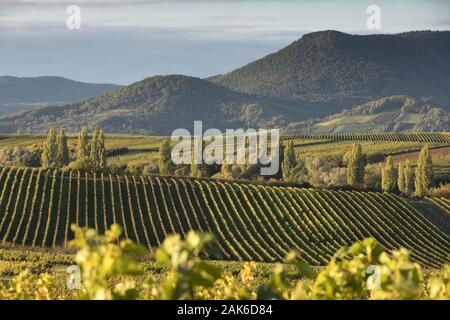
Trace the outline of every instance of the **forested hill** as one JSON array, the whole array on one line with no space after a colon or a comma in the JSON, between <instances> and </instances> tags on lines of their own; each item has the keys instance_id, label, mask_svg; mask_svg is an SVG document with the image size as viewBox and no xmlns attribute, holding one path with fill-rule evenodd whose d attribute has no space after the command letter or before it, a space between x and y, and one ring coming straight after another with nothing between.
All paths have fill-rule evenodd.
<instances>
[{"instance_id":1,"label":"forested hill","mask_svg":"<svg viewBox=\"0 0 450 320\"><path fill-rule=\"evenodd\" d=\"M256 97L236 92L202 79L179 75L150 77L130 85L84 101L63 106L38 108L13 115L5 116L0 118L0 132L45 132L51 126L63 128L71 132L76 131L85 126L90 128L101 127L107 132L118 133L150 134L169 135L176 128L192 128L194 120L203 120L205 127L224 129L228 128L267 127L285 126L292 119L305 119L311 116L306 114L304 110L266 98Z\"/></svg>"},{"instance_id":2,"label":"forested hill","mask_svg":"<svg viewBox=\"0 0 450 320\"><path fill-rule=\"evenodd\" d=\"M101 84L87 83L75 81L61 77L48 76L38 77L22 77L0 76L0 104L27 103L58 102L73 102L96 96L108 91L121 87L113 84Z\"/></svg>"},{"instance_id":3,"label":"forested hill","mask_svg":"<svg viewBox=\"0 0 450 320\"><path fill-rule=\"evenodd\" d=\"M383 97L395 95L407 95L417 97L433 97L438 103L449 106L450 96L450 31L434 32L428 31L393 34L353 35L335 31L322 31L308 34L281 50L224 75L214 77L209 80L237 91L264 96L273 96L285 99L329 102L329 108L323 112L329 114L341 111L340 107L346 107Z\"/></svg>"}]
</instances>

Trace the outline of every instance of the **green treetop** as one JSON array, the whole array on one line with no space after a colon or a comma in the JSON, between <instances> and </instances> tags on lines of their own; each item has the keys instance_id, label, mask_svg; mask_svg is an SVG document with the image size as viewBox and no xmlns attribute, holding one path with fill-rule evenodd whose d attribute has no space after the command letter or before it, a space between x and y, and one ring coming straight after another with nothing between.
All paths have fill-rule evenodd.
<instances>
[{"instance_id":1,"label":"green treetop","mask_svg":"<svg viewBox=\"0 0 450 320\"><path fill-rule=\"evenodd\" d=\"M171 151L170 144L169 140L165 139L162 143L159 150L158 162L159 166L159 173L163 175L168 175L172 173L173 169L173 164L171 160Z\"/></svg>"},{"instance_id":2,"label":"green treetop","mask_svg":"<svg viewBox=\"0 0 450 320\"><path fill-rule=\"evenodd\" d=\"M362 153L362 149L360 144L354 144L352 150L348 163L347 177L347 181L348 185L355 186L362 185L364 182L364 170L366 162L364 154Z\"/></svg>"},{"instance_id":3,"label":"green treetop","mask_svg":"<svg viewBox=\"0 0 450 320\"><path fill-rule=\"evenodd\" d=\"M105 136L102 128L99 130L98 139L98 151L99 157L98 155L99 161L99 168L101 169L105 169L107 165L106 153L105 142Z\"/></svg>"},{"instance_id":4,"label":"green treetop","mask_svg":"<svg viewBox=\"0 0 450 320\"><path fill-rule=\"evenodd\" d=\"M82 128L81 133L80 131L78 135L77 152L77 161L86 161L88 160L90 155L89 152L89 144L88 133L87 128Z\"/></svg>"},{"instance_id":5,"label":"green treetop","mask_svg":"<svg viewBox=\"0 0 450 320\"><path fill-rule=\"evenodd\" d=\"M64 129L60 129L57 139L58 149L58 160L60 163L61 167L66 166L70 161L70 156L67 141L67 137L66 137Z\"/></svg>"},{"instance_id":6,"label":"green treetop","mask_svg":"<svg viewBox=\"0 0 450 320\"><path fill-rule=\"evenodd\" d=\"M55 169L60 167L60 163L58 160L58 147L56 133L54 128L51 128L48 133L48 135L46 141L45 140L41 161L42 159L42 167L47 168L51 168Z\"/></svg>"},{"instance_id":7,"label":"green treetop","mask_svg":"<svg viewBox=\"0 0 450 320\"><path fill-rule=\"evenodd\" d=\"M287 181L290 180L293 174L293 171L297 164L296 157L292 141L289 141L284 149L282 165L282 172L283 180Z\"/></svg>"},{"instance_id":8,"label":"green treetop","mask_svg":"<svg viewBox=\"0 0 450 320\"><path fill-rule=\"evenodd\" d=\"M408 196L410 196L411 195L413 190L412 181L412 169L411 164L409 160L406 160L403 171L404 177L404 188L403 193Z\"/></svg>"},{"instance_id":9,"label":"green treetop","mask_svg":"<svg viewBox=\"0 0 450 320\"><path fill-rule=\"evenodd\" d=\"M423 196L429 191L433 174L433 168L431 156L429 152L429 148L428 145L425 145L420 152L415 174L415 195L419 196Z\"/></svg>"},{"instance_id":10,"label":"green treetop","mask_svg":"<svg viewBox=\"0 0 450 320\"><path fill-rule=\"evenodd\" d=\"M395 170L394 163L391 156L388 156L385 164L381 171L382 183L382 187L383 191L388 192L393 192L395 188Z\"/></svg>"}]
</instances>

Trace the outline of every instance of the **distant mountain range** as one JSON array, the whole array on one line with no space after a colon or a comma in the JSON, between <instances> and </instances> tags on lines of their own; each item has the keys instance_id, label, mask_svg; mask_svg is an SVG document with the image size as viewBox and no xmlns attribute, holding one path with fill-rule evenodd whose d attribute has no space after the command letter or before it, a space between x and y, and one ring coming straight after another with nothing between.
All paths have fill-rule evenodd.
<instances>
[{"instance_id":1,"label":"distant mountain range","mask_svg":"<svg viewBox=\"0 0 450 320\"><path fill-rule=\"evenodd\" d=\"M450 32L413 32L391 35L352 35L334 31L325 31L308 34L281 50L227 74L204 79L177 75L152 77L80 102L70 103L61 107L47 106L12 115L0 117L0 132L43 132L50 126L63 127L71 131L84 127L102 126L108 132L150 134L169 134L175 128L190 128L194 120L203 120L205 126L218 128L255 127L280 127L305 125L307 119L320 119L308 122L318 128L320 121L326 130L354 130L359 122L358 116L370 109L377 114L388 114L397 116L385 118L391 122L383 126L367 118L360 118L365 129L368 120L376 129L403 130L445 130L448 126L448 119L444 116L441 121L435 121L438 113L445 116L450 109ZM355 126L324 124L330 121L345 123L344 117L354 117L350 121ZM381 111L383 106L390 105L389 113ZM413 108L404 107L414 100ZM2 87L0 81L0 104L2 100ZM76 97L75 90L70 97Z\"/></svg>"},{"instance_id":2,"label":"distant mountain range","mask_svg":"<svg viewBox=\"0 0 450 320\"><path fill-rule=\"evenodd\" d=\"M75 81L61 77L48 76L36 77L22 77L0 76L0 113L12 112L28 108L31 106L63 104L79 101L91 97L99 95L105 92L119 88L120 86L112 84L99 84L87 83Z\"/></svg>"}]
</instances>

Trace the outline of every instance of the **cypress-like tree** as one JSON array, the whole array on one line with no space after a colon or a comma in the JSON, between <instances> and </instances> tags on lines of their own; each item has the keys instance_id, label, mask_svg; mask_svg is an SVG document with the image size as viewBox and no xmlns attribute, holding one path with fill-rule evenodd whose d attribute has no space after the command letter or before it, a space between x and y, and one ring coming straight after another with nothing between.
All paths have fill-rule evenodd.
<instances>
[{"instance_id":1,"label":"cypress-like tree","mask_svg":"<svg viewBox=\"0 0 450 320\"><path fill-rule=\"evenodd\" d=\"M99 168L101 169L105 169L107 165L106 153L105 142L105 138L104 134L103 129L101 129L99 130L98 139L98 148Z\"/></svg>"},{"instance_id":2,"label":"cypress-like tree","mask_svg":"<svg viewBox=\"0 0 450 320\"><path fill-rule=\"evenodd\" d=\"M170 143L168 139L164 140L160 146L158 159L159 169L159 173L163 175L167 175L171 174L173 169L173 165L171 159L171 152Z\"/></svg>"},{"instance_id":3,"label":"cypress-like tree","mask_svg":"<svg viewBox=\"0 0 450 320\"><path fill-rule=\"evenodd\" d=\"M408 196L410 196L412 193L412 169L411 164L409 160L406 160L403 170L404 178L404 189L403 193Z\"/></svg>"},{"instance_id":4,"label":"cypress-like tree","mask_svg":"<svg viewBox=\"0 0 450 320\"><path fill-rule=\"evenodd\" d=\"M405 163L401 162L400 162L398 166L398 176L397 181L398 189L401 193L405 194Z\"/></svg>"},{"instance_id":5,"label":"cypress-like tree","mask_svg":"<svg viewBox=\"0 0 450 320\"><path fill-rule=\"evenodd\" d=\"M45 140L42 156L41 158L42 162L42 167L47 168L51 168L55 169L60 167L60 163L58 160L58 147L56 133L54 128L50 128L46 141Z\"/></svg>"},{"instance_id":6,"label":"cypress-like tree","mask_svg":"<svg viewBox=\"0 0 450 320\"><path fill-rule=\"evenodd\" d=\"M99 167L100 160L99 139L99 130L100 129L96 128L93 133L92 140L91 138L90 145L90 155L89 157L90 161L95 168Z\"/></svg>"},{"instance_id":7,"label":"cypress-like tree","mask_svg":"<svg viewBox=\"0 0 450 320\"><path fill-rule=\"evenodd\" d=\"M77 161L86 161L88 160L90 155L89 152L89 144L88 133L87 128L82 128L78 135L77 152Z\"/></svg>"},{"instance_id":8,"label":"cypress-like tree","mask_svg":"<svg viewBox=\"0 0 450 320\"><path fill-rule=\"evenodd\" d=\"M292 177L293 171L297 164L296 157L292 141L289 141L284 149L283 159L282 164L282 172L283 180L287 181L291 179Z\"/></svg>"},{"instance_id":9,"label":"cypress-like tree","mask_svg":"<svg viewBox=\"0 0 450 320\"><path fill-rule=\"evenodd\" d=\"M362 149L360 144L354 144L352 150L348 163L347 176L347 181L348 185L355 186L362 185L364 182L364 170L366 162L364 154L362 153Z\"/></svg>"},{"instance_id":10,"label":"cypress-like tree","mask_svg":"<svg viewBox=\"0 0 450 320\"><path fill-rule=\"evenodd\" d=\"M431 156L429 152L429 148L428 145L425 145L420 152L415 174L415 195L422 196L426 194L429 190L431 184L431 180L433 175L433 168Z\"/></svg>"},{"instance_id":11,"label":"cypress-like tree","mask_svg":"<svg viewBox=\"0 0 450 320\"><path fill-rule=\"evenodd\" d=\"M58 157L57 157L61 167L65 166L65 165L69 164L70 160L70 156L67 143L67 137L66 137L64 129L60 129L57 139L58 149Z\"/></svg>"},{"instance_id":12,"label":"cypress-like tree","mask_svg":"<svg viewBox=\"0 0 450 320\"><path fill-rule=\"evenodd\" d=\"M90 142L90 154L89 159L92 166L96 169L101 169L101 170L106 168L106 158L105 139L103 130L99 128L95 128L92 138Z\"/></svg>"},{"instance_id":13,"label":"cypress-like tree","mask_svg":"<svg viewBox=\"0 0 450 320\"><path fill-rule=\"evenodd\" d=\"M395 187L395 169L393 161L391 156L388 156L384 167L383 167L381 171L382 183L382 187L383 191L387 192L391 192L394 191Z\"/></svg>"},{"instance_id":14,"label":"cypress-like tree","mask_svg":"<svg viewBox=\"0 0 450 320\"><path fill-rule=\"evenodd\" d=\"M206 164L202 163L198 164L199 163L195 163L195 158L196 156L195 149L193 146L191 149L191 159L190 172L190 176L195 177L203 177L205 176L207 171ZM204 146L202 140L202 147L200 153L201 151L203 156L203 154Z\"/></svg>"}]
</instances>

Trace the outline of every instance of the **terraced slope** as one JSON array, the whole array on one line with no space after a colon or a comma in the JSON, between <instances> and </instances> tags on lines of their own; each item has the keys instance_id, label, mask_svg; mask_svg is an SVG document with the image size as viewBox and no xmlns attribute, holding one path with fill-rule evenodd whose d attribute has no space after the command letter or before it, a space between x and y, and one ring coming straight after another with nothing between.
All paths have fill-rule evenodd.
<instances>
[{"instance_id":1,"label":"terraced slope","mask_svg":"<svg viewBox=\"0 0 450 320\"><path fill-rule=\"evenodd\" d=\"M296 249L307 262L313 265L322 265L329 261L338 248L369 236L374 237L389 250L403 246L413 251L412 258L427 267L437 267L449 261L450 237L439 229L405 201L397 196L375 193L338 191L261 186L249 184L164 177L135 177L104 175L92 175L21 168L2 168L0 174L0 241L29 246L56 246L65 244L74 237L69 227L72 223L97 229L102 233L111 223L118 223L124 227L124 236L144 244L150 248L160 245L167 234L176 233L184 234L191 229L213 232L217 238L219 251L212 259L270 261L281 260L292 248Z\"/></svg>"}]
</instances>

